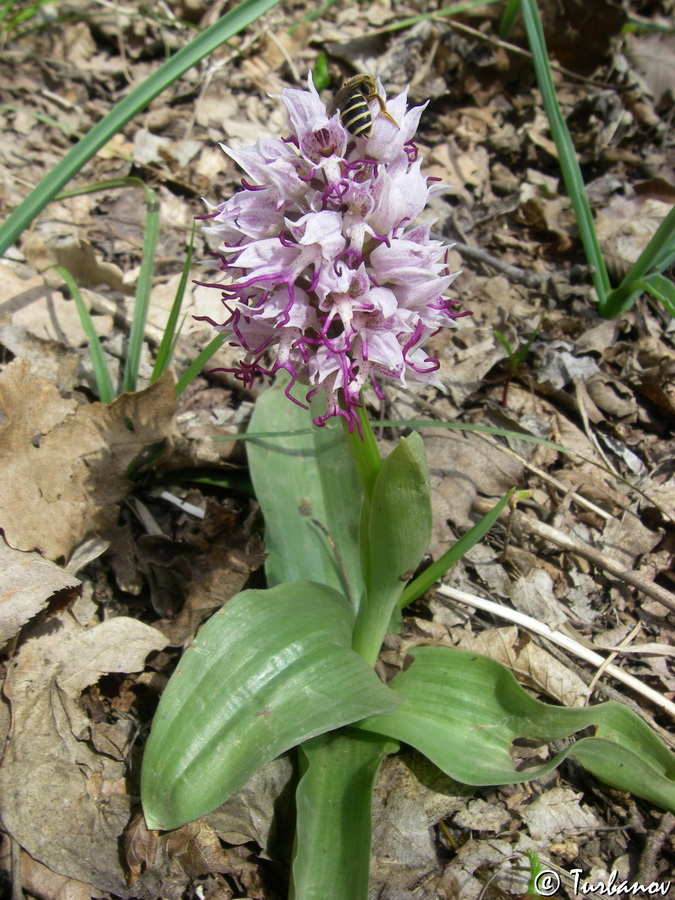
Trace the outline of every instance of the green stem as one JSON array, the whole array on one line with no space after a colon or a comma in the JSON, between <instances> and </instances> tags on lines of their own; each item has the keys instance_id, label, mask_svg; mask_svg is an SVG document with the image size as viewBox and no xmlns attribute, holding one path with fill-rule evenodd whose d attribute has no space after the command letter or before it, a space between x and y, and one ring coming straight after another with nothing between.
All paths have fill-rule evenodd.
<instances>
[{"instance_id":1,"label":"green stem","mask_svg":"<svg viewBox=\"0 0 675 900\"><path fill-rule=\"evenodd\" d=\"M347 424L343 419L345 437L359 476L363 493L363 497L359 519L359 554L364 584L367 585L369 581L370 555L370 528L371 502L374 486L382 465L381 459L374 434L364 405L357 409L359 427L349 431ZM365 595L361 603L365 604L369 601Z\"/></svg>"},{"instance_id":2,"label":"green stem","mask_svg":"<svg viewBox=\"0 0 675 900\"><path fill-rule=\"evenodd\" d=\"M361 406L357 410L360 428L356 428L350 431L345 420L342 420L348 445L358 471L362 487L367 501L371 498L374 485L382 464L376 441L365 407Z\"/></svg>"},{"instance_id":3,"label":"green stem","mask_svg":"<svg viewBox=\"0 0 675 900\"><path fill-rule=\"evenodd\" d=\"M374 667L377 661L385 636L391 630L392 617L397 611L397 603L398 597L384 590L375 591L371 589L364 598L359 609L352 639L352 649L367 662ZM400 589L401 593L405 585L401 583Z\"/></svg>"}]
</instances>

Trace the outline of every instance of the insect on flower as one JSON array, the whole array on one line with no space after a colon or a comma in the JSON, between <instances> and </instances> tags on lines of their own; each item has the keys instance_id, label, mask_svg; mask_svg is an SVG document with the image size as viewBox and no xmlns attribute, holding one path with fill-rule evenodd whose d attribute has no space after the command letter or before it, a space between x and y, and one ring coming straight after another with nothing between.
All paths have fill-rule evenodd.
<instances>
[{"instance_id":1,"label":"insect on flower","mask_svg":"<svg viewBox=\"0 0 675 900\"><path fill-rule=\"evenodd\" d=\"M357 75L346 80L329 105L328 114L332 116L336 111L340 110L340 120L345 129L354 136L368 138L372 135L373 122L369 104L373 100L377 100L381 113L398 127L398 124L387 111L385 102L378 92L375 80L371 75Z\"/></svg>"}]
</instances>

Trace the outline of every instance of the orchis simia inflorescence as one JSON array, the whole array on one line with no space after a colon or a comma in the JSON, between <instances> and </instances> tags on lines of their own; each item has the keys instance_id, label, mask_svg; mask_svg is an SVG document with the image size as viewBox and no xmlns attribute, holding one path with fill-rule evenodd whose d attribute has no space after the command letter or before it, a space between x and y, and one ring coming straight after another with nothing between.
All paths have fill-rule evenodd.
<instances>
[{"instance_id":1,"label":"orchis simia inflorescence","mask_svg":"<svg viewBox=\"0 0 675 900\"><path fill-rule=\"evenodd\" d=\"M218 284L228 314L223 324L207 319L244 351L234 375L249 387L257 373L273 374L284 368L291 376L286 396L304 406L293 392L296 382L313 387L308 397L323 390L326 398L326 412L313 420L317 426L336 414L345 418L351 432L358 421L355 413L361 389L369 382L379 394L379 378L440 384L436 374L440 363L423 350L425 342L440 328L469 313L456 311L457 300L443 296L458 273L448 273L446 259L448 247L430 237L431 223L414 224L429 200L447 188L421 173L421 159L413 139L424 105L407 110L407 91L387 102L388 115L376 114L370 138L356 138L341 124L339 112L330 117L310 78L309 90L283 89L281 97L288 114L290 136L284 140L260 139L253 148L222 148L246 173L241 190L213 210L208 230L223 242L217 255L228 280Z\"/></svg>"}]
</instances>

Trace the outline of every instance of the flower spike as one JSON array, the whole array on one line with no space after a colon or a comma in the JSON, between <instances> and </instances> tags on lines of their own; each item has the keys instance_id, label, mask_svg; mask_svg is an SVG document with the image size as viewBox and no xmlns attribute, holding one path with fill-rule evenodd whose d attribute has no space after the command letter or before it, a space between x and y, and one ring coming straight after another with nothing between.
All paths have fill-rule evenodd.
<instances>
[{"instance_id":1,"label":"flower spike","mask_svg":"<svg viewBox=\"0 0 675 900\"><path fill-rule=\"evenodd\" d=\"M444 187L421 174L421 159L413 138L424 107L407 108L407 91L386 102L391 117L372 106L373 125L368 137L355 137L344 128L338 114L330 117L310 78L308 91L284 88L280 97L287 110L290 135L280 140L260 139L253 148L223 148L245 171L241 190L207 216L207 230L221 241L216 256L227 275L226 283L218 283L228 318L216 330L227 332L243 353L234 374L248 385L255 375L287 370L291 378L286 396L299 403L290 391L297 383L311 386L310 396L322 392L326 399L326 412L313 421L320 426L333 416L343 416L351 430L357 428L361 389L369 383L381 397L380 378L440 384L436 374L440 364L421 348L431 335L469 312L455 311L457 301L443 296L458 273L448 274L446 260L448 246L430 238L430 225L414 225L429 199Z\"/></svg>"}]
</instances>

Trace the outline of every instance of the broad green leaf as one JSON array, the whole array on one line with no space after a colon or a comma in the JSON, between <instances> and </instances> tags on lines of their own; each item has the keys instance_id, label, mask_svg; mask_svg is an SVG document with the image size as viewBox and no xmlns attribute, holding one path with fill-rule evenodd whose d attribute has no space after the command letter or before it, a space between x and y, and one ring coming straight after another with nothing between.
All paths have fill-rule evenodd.
<instances>
[{"instance_id":1,"label":"broad green leaf","mask_svg":"<svg viewBox=\"0 0 675 900\"><path fill-rule=\"evenodd\" d=\"M348 728L322 735L302 745L299 750L301 776L296 795L297 817L296 843L292 875L291 900L366 900L368 893L371 835L371 801L373 785L380 763L386 755L396 752L399 744L386 738Z\"/></svg>"},{"instance_id":2,"label":"broad green leaf","mask_svg":"<svg viewBox=\"0 0 675 900\"><path fill-rule=\"evenodd\" d=\"M268 590L249 590L237 595L206 623L192 646L185 653L161 699L145 753L142 776L142 799L149 828L174 828L208 813L227 799L262 765L302 741L376 713L392 709L400 702L350 646L354 614L346 599L328 586L297 581Z\"/></svg>"},{"instance_id":3,"label":"broad green leaf","mask_svg":"<svg viewBox=\"0 0 675 900\"><path fill-rule=\"evenodd\" d=\"M383 462L372 493L368 527L368 549L369 555L366 596L358 614L353 646L366 659L374 665L393 612L407 581L411 578L428 546L431 534L432 521L429 478L423 441L419 434L413 433L407 438L403 438L392 452Z\"/></svg>"},{"instance_id":4,"label":"broad green leaf","mask_svg":"<svg viewBox=\"0 0 675 900\"><path fill-rule=\"evenodd\" d=\"M586 708L559 708L540 702L526 693L506 667L489 658L474 653L446 648L419 647L410 652L415 660L410 668L396 676L388 686L404 700L397 710L359 722L357 727L391 737L414 746L451 777L473 786L527 781L553 770L569 754L605 783L644 798L660 806L675 811L675 757L640 718L619 703L609 702ZM518 771L508 751L515 738L536 738L547 742L567 737L590 726L595 726L595 736L581 738L536 770Z\"/></svg>"},{"instance_id":5,"label":"broad green leaf","mask_svg":"<svg viewBox=\"0 0 675 900\"><path fill-rule=\"evenodd\" d=\"M358 527L361 497L358 478L341 425L337 423L318 428L313 424L310 412L291 402L283 393L289 380L278 378L274 385L257 399L248 432L260 436L247 440L247 449L253 485L265 519L266 573L269 587L291 580L309 580L329 585L350 596L356 608L359 604L363 589L358 543ZM302 391L296 386L293 394L304 401Z\"/></svg>"}]
</instances>

